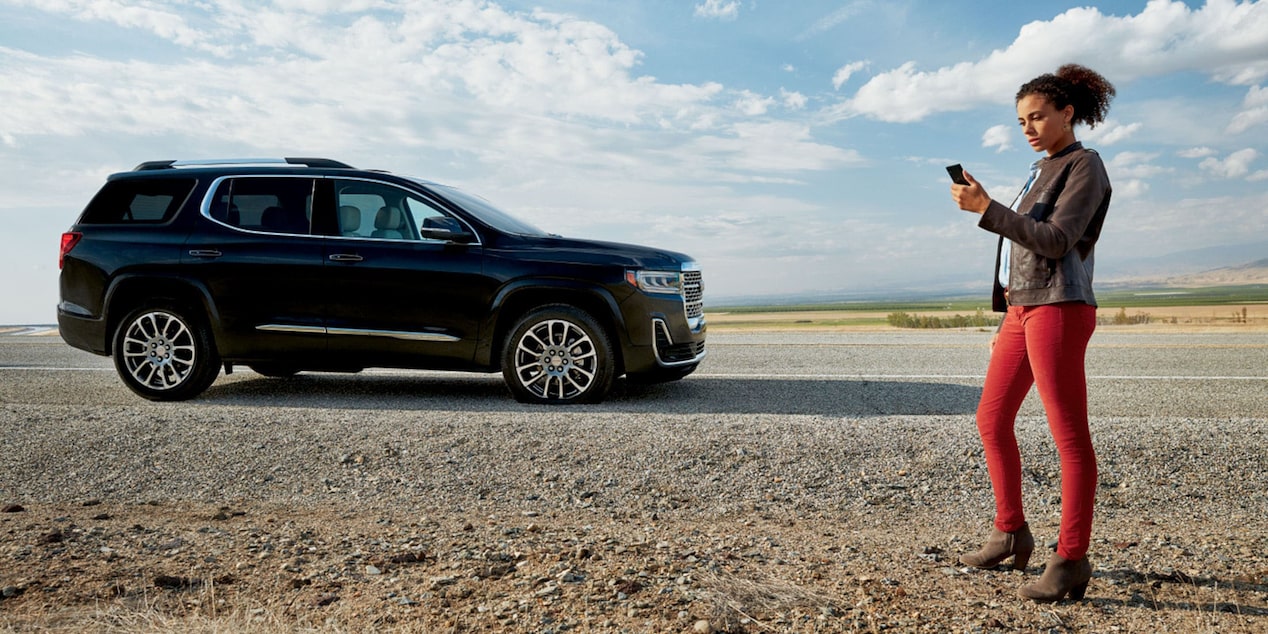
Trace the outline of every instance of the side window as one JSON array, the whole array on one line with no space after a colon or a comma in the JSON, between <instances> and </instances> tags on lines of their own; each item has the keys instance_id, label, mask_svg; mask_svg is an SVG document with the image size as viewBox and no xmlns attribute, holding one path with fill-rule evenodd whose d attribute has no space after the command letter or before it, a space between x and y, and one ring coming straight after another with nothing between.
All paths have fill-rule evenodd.
<instances>
[{"instance_id":1,"label":"side window","mask_svg":"<svg viewBox=\"0 0 1268 634\"><path fill-rule=\"evenodd\" d=\"M409 213L418 227L426 228L443 226L435 221L449 216L420 198L411 198L407 199L406 204ZM436 242L444 242L440 240L429 240L424 237L424 240Z\"/></svg>"},{"instance_id":2,"label":"side window","mask_svg":"<svg viewBox=\"0 0 1268 634\"><path fill-rule=\"evenodd\" d=\"M90 202L79 221L85 224L160 224L169 221L181 207L197 183L193 178L147 178L109 181Z\"/></svg>"},{"instance_id":3,"label":"side window","mask_svg":"<svg viewBox=\"0 0 1268 634\"><path fill-rule=\"evenodd\" d=\"M208 215L214 219L237 228L275 233L306 235L310 233L314 183L312 179L284 177L239 177L222 181L214 194Z\"/></svg>"},{"instance_id":4,"label":"side window","mask_svg":"<svg viewBox=\"0 0 1268 634\"><path fill-rule=\"evenodd\" d=\"M419 227L427 226L427 218L447 215L419 197L399 188L373 182L338 180L335 184L340 232L342 236L398 240L434 242L420 237Z\"/></svg>"}]
</instances>

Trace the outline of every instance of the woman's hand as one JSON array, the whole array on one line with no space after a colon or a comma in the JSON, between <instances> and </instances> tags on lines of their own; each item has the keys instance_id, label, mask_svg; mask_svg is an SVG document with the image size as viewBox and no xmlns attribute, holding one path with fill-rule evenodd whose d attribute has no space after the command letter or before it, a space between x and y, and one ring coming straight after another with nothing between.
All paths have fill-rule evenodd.
<instances>
[{"instance_id":1,"label":"woman's hand","mask_svg":"<svg viewBox=\"0 0 1268 634\"><path fill-rule=\"evenodd\" d=\"M969 185L952 184L951 189L951 196L960 209L980 214L984 213L990 204L991 198L980 184L967 171L963 174Z\"/></svg>"}]
</instances>

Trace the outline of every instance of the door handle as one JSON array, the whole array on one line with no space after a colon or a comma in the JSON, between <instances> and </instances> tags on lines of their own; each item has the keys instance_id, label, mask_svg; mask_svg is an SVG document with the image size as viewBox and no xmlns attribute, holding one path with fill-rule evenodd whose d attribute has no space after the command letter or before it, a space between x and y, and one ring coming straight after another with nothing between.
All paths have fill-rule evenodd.
<instances>
[{"instance_id":1,"label":"door handle","mask_svg":"<svg viewBox=\"0 0 1268 634\"><path fill-rule=\"evenodd\" d=\"M362 256L354 254L331 254L328 259L335 262L360 262L364 259Z\"/></svg>"},{"instance_id":2,"label":"door handle","mask_svg":"<svg viewBox=\"0 0 1268 634\"><path fill-rule=\"evenodd\" d=\"M222 256L222 254L219 250L209 249L196 249L188 251L190 256L201 258L217 258Z\"/></svg>"}]
</instances>

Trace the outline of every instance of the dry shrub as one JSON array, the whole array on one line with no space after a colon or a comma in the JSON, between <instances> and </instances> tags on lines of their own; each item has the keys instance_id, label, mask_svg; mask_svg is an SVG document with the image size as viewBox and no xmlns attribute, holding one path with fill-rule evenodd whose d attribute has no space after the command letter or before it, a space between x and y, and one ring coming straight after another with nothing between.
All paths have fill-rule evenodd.
<instances>
[{"instance_id":1,"label":"dry shrub","mask_svg":"<svg viewBox=\"0 0 1268 634\"><path fill-rule=\"evenodd\" d=\"M729 631L737 628L745 618L764 630L778 630L764 622L795 610L811 613L816 613L825 608L834 608L837 598L807 589L792 583L772 578L760 579L743 579L730 574L711 573L698 580L700 588L700 598L712 607L711 619L716 629Z\"/></svg>"}]
</instances>

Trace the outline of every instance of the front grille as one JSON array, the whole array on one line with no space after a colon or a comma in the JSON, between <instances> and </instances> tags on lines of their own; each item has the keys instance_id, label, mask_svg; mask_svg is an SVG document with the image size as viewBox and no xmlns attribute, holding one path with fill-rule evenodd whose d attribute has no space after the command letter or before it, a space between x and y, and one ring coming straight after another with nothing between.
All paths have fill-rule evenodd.
<instances>
[{"instance_id":1,"label":"front grille","mask_svg":"<svg viewBox=\"0 0 1268 634\"><path fill-rule=\"evenodd\" d=\"M703 316L703 294L702 275L699 270L688 270L682 272L682 284L685 313L688 319L697 318Z\"/></svg>"}]
</instances>

